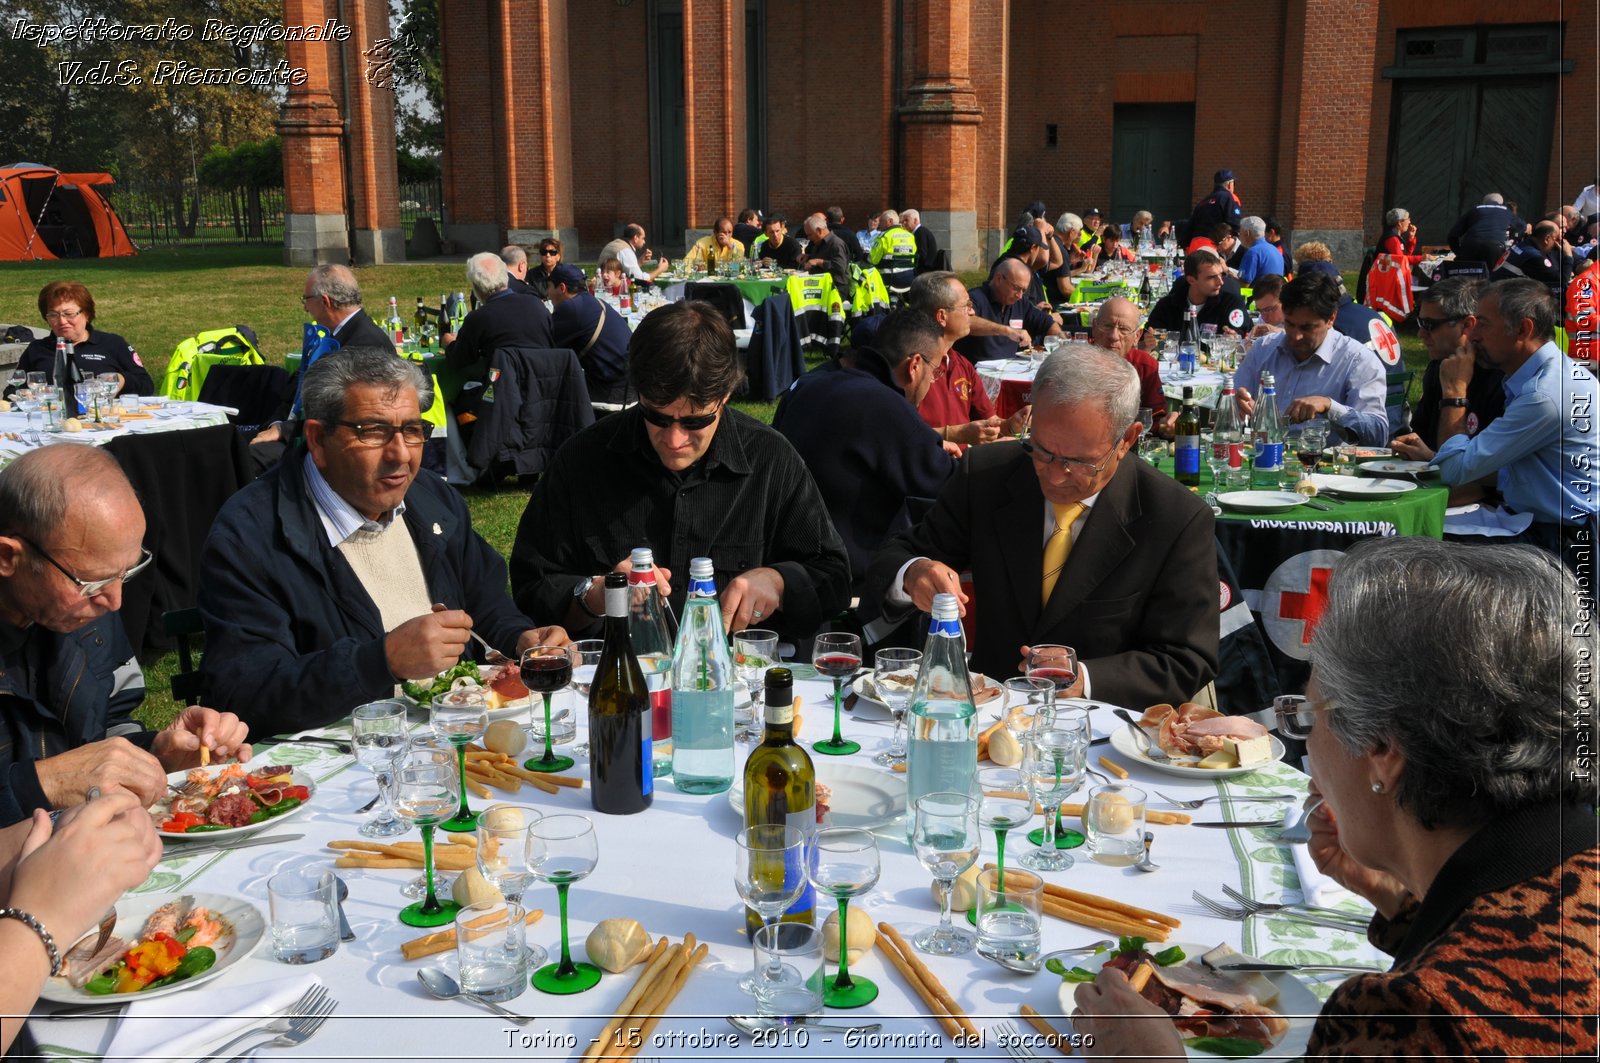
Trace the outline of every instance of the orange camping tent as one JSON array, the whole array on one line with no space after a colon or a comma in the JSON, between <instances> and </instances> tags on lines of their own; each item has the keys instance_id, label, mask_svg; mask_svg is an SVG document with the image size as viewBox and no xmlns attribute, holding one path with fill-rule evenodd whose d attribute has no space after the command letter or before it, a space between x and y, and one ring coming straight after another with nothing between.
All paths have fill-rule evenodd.
<instances>
[{"instance_id":1,"label":"orange camping tent","mask_svg":"<svg viewBox=\"0 0 1600 1063\"><path fill-rule=\"evenodd\" d=\"M40 164L20 163L0 168L0 261L51 260L69 258L137 255L137 250L104 191L115 182L107 173L63 173Z\"/></svg>"}]
</instances>

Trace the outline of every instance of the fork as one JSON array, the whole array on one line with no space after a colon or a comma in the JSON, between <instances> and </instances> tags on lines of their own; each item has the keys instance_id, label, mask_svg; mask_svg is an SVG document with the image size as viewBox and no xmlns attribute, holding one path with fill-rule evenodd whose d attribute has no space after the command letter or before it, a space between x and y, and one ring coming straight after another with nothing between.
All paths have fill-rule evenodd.
<instances>
[{"instance_id":1,"label":"fork","mask_svg":"<svg viewBox=\"0 0 1600 1063\"><path fill-rule=\"evenodd\" d=\"M1250 898L1225 884L1220 887L1226 895L1240 904L1247 914L1271 914L1280 912L1303 913L1333 919L1359 920L1364 927L1369 922L1369 918L1347 910L1324 907L1304 902L1293 902L1283 903L1265 902Z\"/></svg>"},{"instance_id":2,"label":"fork","mask_svg":"<svg viewBox=\"0 0 1600 1063\"><path fill-rule=\"evenodd\" d=\"M277 1034L286 1032L294 1019L311 1013L327 997L327 989L320 983L310 988L276 1019L263 1026L245 1031L220 1046L208 1055L215 1057L257 1034Z\"/></svg>"},{"instance_id":3,"label":"fork","mask_svg":"<svg viewBox=\"0 0 1600 1063\"><path fill-rule=\"evenodd\" d=\"M1011 1059L1020 1061L1036 1059L1040 1058L1037 1053L1023 1041L1017 1028L1010 1021L1001 1021L994 1026L994 1030Z\"/></svg>"},{"instance_id":4,"label":"fork","mask_svg":"<svg viewBox=\"0 0 1600 1063\"><path fill-rule=\"evenodd\" d=\"M228 1063L245 1063L246 1058L257 1049L268 1047L292 1047L300 1045L316 1033L321 1026L337 1007L337 1003L331 999L325 999L308 1014L299 1015L290 1019L287 1030L269 1041L259 1042L244 1053L234 1057Z\"/></svg>"},{"instance_id":5,"label":"fork","mask_svg":"<svg viewBox=\"0 0 1600 1063\"><path fill-rule=\"evenodd\" d=\"M1188 800L1172 798L1155 790L1159 797L1175 807L1191 810L1199 809L1205 804L1212 801L1232 800L1238 802L1263 802L1292 801L1297 799L1295 795L1235 796L1224 797L1220 795Z\"/></svg>"},{"instance_id":6,"label":"fork","mask_svg":"<svg viewBox=\"0 0 1600 1063\"><path fill-rule=\"evenodd\" d=\"M489 644L485 639L473 630L469 629L469 636L481 645L486 652L485 661L490 664L509 662L509 658Z\"/></svg>"},{"instance_id":7,"label":"fork","mask_svg":"<svg viewBox=\"0 0 1600 1063\"><path fill-rule=\"evenodd\" d=\"M1199 904L1213 914L1225 919L1242 922L1254 915L1273 916L1324 928L1355 932L1364 932L1368 923L1365 919L1358 925L1348 917L1348 913L1342 913L1344 918L1327 917L1315 914L1286 911L1262 912L1251 912L1241 908L1230 907L1194 891L1191 895Z\"/></svg>"}]
</instances>

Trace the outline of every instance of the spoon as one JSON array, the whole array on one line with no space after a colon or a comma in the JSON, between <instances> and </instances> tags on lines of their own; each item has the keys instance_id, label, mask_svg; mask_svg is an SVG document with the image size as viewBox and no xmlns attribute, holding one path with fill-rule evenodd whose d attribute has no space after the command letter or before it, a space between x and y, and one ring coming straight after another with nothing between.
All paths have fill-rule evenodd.
<instances>
[{"instance_id":1,"label":"spoon","mask_svg":"<svg viewBox=\"0 0 1600 1063\"><path fill-rule=\"evenodd\" d=\"M750 1035L772 1030L793 1027L800 1027L838 1032L850 1032L873 1033L881 1030L881 1023L871 1023L859 1025L832 1024L805 1020L787 1021L774 1017L743 1015L730 1015L725 1018L736 1029Z\"/></svg>"},{"instance_id":2,"label":"spoon","mask_svg":"<svg viewBox=\"0 0 1600 1063\"><path fill-rule=\"evenodd\" d=\"M479 995L462 989L456 980L440 967L428 967L417 971L417 978L434 997L441 999L451 999L459 996L470 1000L520 1026L532 1021L534 1017L518 1015Z\"/></svg>"},{"instance_id":3,"label":"spoon","mask_svg":"<svg viewBox=\"0 0 1600 1063\"><path fill-rule=\"evenodd\" d=\"M1118 708L1113 708L1113 714L1125 722L1133 733L1139 745L1144 756L1151 761L1166 762L1170 760L1167 754L1158 748L1133 716L1126 709Z\"/></svg>"},{"instance_id":4,"label":"spoon","mask_svg":"<svg viewBox=\"0 0 1600 1063\"><path fill-rule=\"evenodd\" d=\"M1056 950L1039 955L1030 962L998 955L990 955L986 957L1004 968L1018 973L1033 974L1041 970L1049 960L1077 954L1092 954L1115 947L1115 942L1108 939L1102 939L1081 947Z\"/></svg>"},{"instance_id":5,"label":"spoon","mask_svg":"<svg viewBox=\"0 0 1600 1063\"><path fill-rule=\"evenodd\" d=\"M335 876L337 904L340 923L340 940L346 942L353 941L357 938L347 919L343 905L348 898L348 888L344 880L340 876Z\"/></svg>"},{"instance_id":6,"label":"spoon","mask_svg":"<svg viewBox=\"0 0 1600 1063\"><path fill-rule=\"evenodd\" d=\"M1143 837L1144 849L1142 858L1134 866L1139 870L1145 872L1152 872L1159 869L1159 865L1155 865L1151 860L1150 854L1153 841L1153 833L1146 831Z\"/></svg>"}]
</instances>

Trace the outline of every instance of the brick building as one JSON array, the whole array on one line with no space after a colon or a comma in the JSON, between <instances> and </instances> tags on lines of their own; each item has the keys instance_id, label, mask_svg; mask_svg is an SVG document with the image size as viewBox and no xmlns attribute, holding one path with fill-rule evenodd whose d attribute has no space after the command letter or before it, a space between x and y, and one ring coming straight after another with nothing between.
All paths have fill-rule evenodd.
<instances>
[{"instance_id":1,"label":"brick building","mask_svg":"<svg viewBox=\"0 0 1600 1063\"><path fill-rule=\"evenodd\" d=\"M799 216L837 203L853 227L884 206L916 206L961 269L985 264L1025 203L1042 199L1053 213L1097 207L1119 222L1144 207L1162 216L1185 216L1222 166L1234 171L1246 212L1275 217L1295 240L1322 238L1350 265L1379 234L1385 208L1404 205L1418 222L1424 243L1441 242L1452 221L1487 191L1500 191L1530 218L1557 207L1597 178L1597 5L1590 0L1114 0L1096 5L1045 0L443 0L442 46L446 104L446 235L465 251L555 234L592 252L629 220L646 225L652 245L669 255L710 228L715 216L751 205ZM371 136L378 150L351 152L349 186L367 246L384 247L393 209L384 196L382 102L373 97L371 120L351 133ZM332 2L285 0L285 14L306 19ZM302 179L285 138L290 185ZM346 3L375 16L381 0ZM318 144L313 122L296 146Z\"/></svg>"}]
</instances>

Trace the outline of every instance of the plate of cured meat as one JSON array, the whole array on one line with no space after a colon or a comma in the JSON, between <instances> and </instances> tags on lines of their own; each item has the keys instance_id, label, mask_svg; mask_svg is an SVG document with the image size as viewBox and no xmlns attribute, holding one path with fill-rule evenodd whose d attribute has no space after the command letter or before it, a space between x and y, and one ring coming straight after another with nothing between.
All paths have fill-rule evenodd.
<instances>
[{"instance_id":1,"label":"plate of cured meat","mask_svg":"<svg viewBox=\"0 0 1600 1063\"><path fill-rule=\"evenodd\" d=\"M315 796L316 782L302 771L281 765L260 766L231 763L169 773L167 794L147 808L159 833L167 841L216 840L251 833L304 809Z\"/></svg>"},{"instance_id":2,"label":"plate of cured meat","mask_svg":"<svg viewBox=\"0 0 1600 1063\"><path fill-rule=\"evenodd\" d=\"M1186 777L1230 777L1248 772L1282 757L1286 748L1266 728L1249 717L1225 715L1213 708L1189 702L1176 707L1166 704L1152 706L1138 719L1140 729L1154 746L1167 754L1168 760L1156 760L1146 755L1142 741L1126 725L1111 732L1111 744L1120 755L1159 771Z\"/></svg>"}]
</instances>

